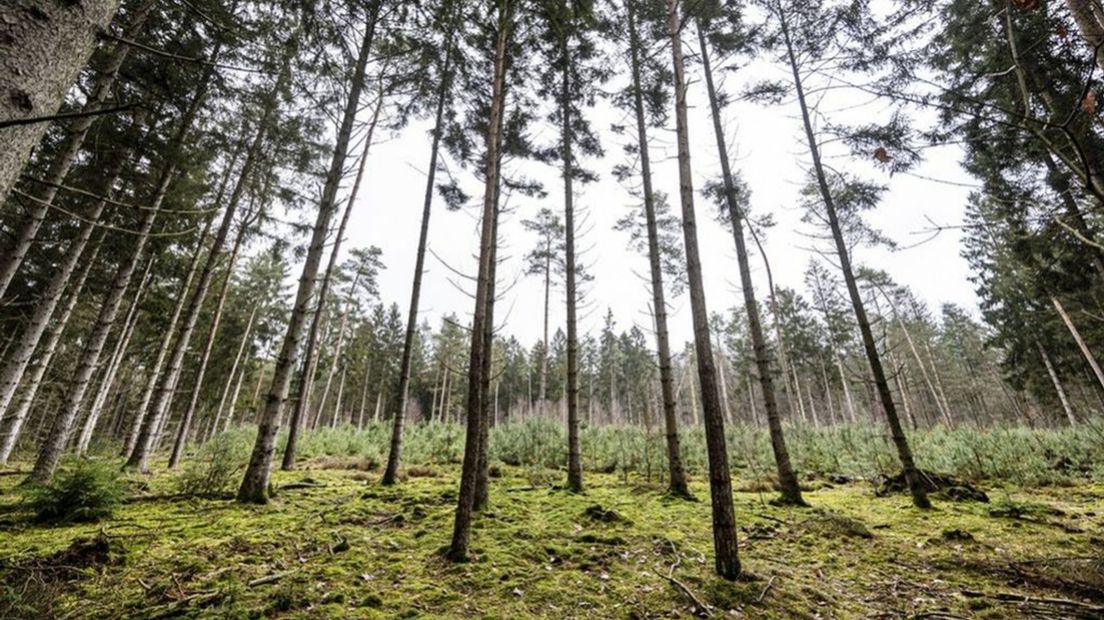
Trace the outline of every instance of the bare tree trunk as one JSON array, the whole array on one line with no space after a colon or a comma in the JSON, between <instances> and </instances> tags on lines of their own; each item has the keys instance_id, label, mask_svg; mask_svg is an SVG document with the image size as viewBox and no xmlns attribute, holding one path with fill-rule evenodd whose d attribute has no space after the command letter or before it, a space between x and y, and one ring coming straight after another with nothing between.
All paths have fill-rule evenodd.
<instances>
[{"instance_id":1,"label":"bare tree trunk","mask_svg":"<svg viewBox=\"0 0 1104 620\"><path fill-rule=\"evenodd\" d=\"M826 365L822 357L820 361L821 377L824 393L827 401L828 421L828 425L835 425L840 417L837 413L832 393L832 389Z\"/></svg>"},{"instance_id":2,"label":"bare tree trunk","mask_svg":"<svg viewBox=\"0 0 1104 620\"><path fill-rule=\"evenodd\" d=\"M250 315L244 331L227 380L222 391L214 419L206 436L207 441L216 433L223 416L231 386L234 382L234 377L238 375L239 367L245 350L250 338L257 311L257 306L255 302L251 309ZM240 373L244 376L244 367Z\"/></svg>"},{"instance_id":3,"label":"bare tree trunk","mask_svg":"<svg viewBox=\"0 0 1104 620\"><path fill-rule=\"evenodd\" d=\"M91 126L98 117L95 113L104 108L104 102L109 98L119 70L130 50L130 45L117 42L108 54L103 66L94 79L89 96L82 110L87 115L76 118L69 126L64 144L49 166L43 179L31 193L25 222L15 234L15 238L0 257L0 298L2 298L36 236L56 195L60 185L65 179L81 148ZM127 15L127 22L123 32L123 38L133 40L140 36L150 11L154 5L154 0L145 0ZM39 135L30 146L36 144L47 123L28 126L27 131L38 131ZM0 130L1 141L6 141L9 132L16 132L20 129ZM4 192L0 190L0 205L4 204ZM3 78L0 78L0 92L4 91ZM4 36L0 33L0 40L5 40Z\"/></svg>"},{"instance_id":4,"label":"bare tree trunk","mask_svg":"<svg viewBox=\"0 0 1104 620\"><path fill-rule=\"evenodd\" d=\"M0 129L0 140L5 146L0 152L0 206L4 203L30 156L32 150L40 141L48 125L33 119L55 115L94 49L97 35L108 26L119 4L118 0L85 0L81 2L43 2L39 0L8 0L0 6L0 38L6 50L0 57L0 123L11 125Z\"/></svg>"},{"instance_id":5,"label":"bare tree trunk","mask_svg":"<svg viewBox=\"0 0 1104 620\"><path fill-rule=\"evenodd\" d=\"M909 444L897 414L896 409L852 268L849 254L821 160L813 129L802 82L785 14L779 5L778 15L796 91L807 142L812 160L819 190L823 201L843 274L873 376L876 389L890 428L892 438L898 453L914 504L919 508L927 508L931 506L921 482L919 472L915 465Z\"/></svg>"},{"instance_id":6,"label":"bare tree trunk","mask_svg":"<svg viewBox=\"0 0 1104 620\"><path fill-rule=\"evenodd\" d=\"M401 461L403 424L409 396L409 388L423 273L433 198L436 168L438 164L440 144L444 129L444 114L451 84L454 24L450 24L445 40L445 53L438 90L432 143L423 203L423 207L417 252L400 369L399 384L397 388L398 408L393 420L391 441L386 468L381 482L385 485L395 484Z\"/></svg>"},{"instance_id":7,"label":"bare tree trunk","mask_svg":"<svg viewBox=\"0 0 1104 620\"><path fill-rule=\"evenodd\" d=\"M1037 348L1043 361L1049 377L1055 389L1064 412L1071 426L1075 426L1078 423L1069 399L1048 353L1040 341L1036 341Z\"/></svg>"},{"instance_id":8,"label":"bare tree trunk","mask_svg":"<svg viewBox=\"0 0 1104 620\"><path fill-rule=\"evenodd\" d=\"M566 25L560 35L562 74L560 105L561 127L562 172L564 188L566 288L567 369L567 429L568 441L567 486L569 491L580 494L583 490L582 469L579 441L578 396L578 346L576 304L577 299L575 237L574 192L573 185L575 164L573 153L574 136L571 115L571 59L568 47L568 29Z\"/></svg>"},{"instance_id":9,"label":"bare tree trunk","mask_svg":"<svg viewBox=\"0 0 1104 620\"><path fill-rule=\"evenodd\" d=\"M71 241L53 275L46 286L30 320L20 335L18 343L10 354L0 373L0 420L2 420L20 383L33 354L54 313L63 292L77 266L110 199L114 195L121 172L133 153L131 148L118 149L111 157L96 192L102 196L83 216L84 220L75 238ZM135 118L134 125L128 132L135 139L145 119Z\"/></svg>"},{"instance_id":10,"label":"bare tree trunk","mask_svg":"<svg viewBox=\"0 0 1104 620\"><path fill-rule=\"evenodd\" d=\"M49 337L33 368L16 408L7 426L7 430L0 442L0 465L6 464L21 434L22 429L41 386L45 374L57 350L66 326L81 296L90 271L94 263L106 233L101 233L100 237L96 240L75 280L71 284L68 299L53 323Z\"/></svg>"},{"instance_id":11,"label":"bare tree trunk","mask_svg":"<svg viewBox=\"0 0 1104 620\"><path fill-rule=\"evenodd\" d=\"M168 465L169 469L174 469L178 466L184 450L201 393L207 369L218 333L237 258L246 233L251 223L252 216L246 216L240 224L226 263L224 279L221 284L206 341L199 362L189 402L176 433Z\"/></svg>"},{"instance_id":12,"label":"bare tree trunk","mask_svg":"<svg viewBox=\"0 0 1104 620\"><path fill-rule=\"evenodd\" d=\"M284 404L288 396L292 374L302 338L309 303L312 296L330 222L336 209L336 199L342 178L352 133L364 88L366 68L374 36L379 9L379 0L375 0L370 7L364 39L357 58L342 119L303 270L299 282L296 298L280 353L275 365L272 381L259 424L257 439L237 496L240 502L267 503L271 465Z\"/></svg>"},{"instance_id":13,"label":"bare tree trunk","mask_svg":"<svg viewBox=\"0 0 1104 620\"><path fill-rule=\"evenodd\" d=\"M682 21L679 16L679 0L667 0L668 22L668 33L671 43L675 90L675 104L681 205L688 280L694 331L698 372L700 378L710 478L714 559L714 568L718 575L727 580L735 580L741 572L738 550L730 475L722 409L720 406L711 346L710 329L697 238L696 219L694 209L687 112L685 71L681 37Z\"/></svg>"},{"instance_id":14,"label":"bare tree trunk","mask_svg":"<svg viewBox=\"0 0 1104 620\"><path fill-rule=\"evenodd\" d=\"M480 399L483 409L481 414L478 450L477 473L473 504L473 511L482 511L489 504L489 429L492 418L492 398L491 389L494 355L495 314L497 285L499 201L501 197L501 186L496 188L492 233L491 267L488 276L489 286L486 292L487 297L482 366L480 370L480 389L482 393Z\"/></svg>"},{"instance_id":15,"label":"bare tree trunk","mask_svg":"<svg viewBox=\"0 0 1104 620\"><path fill-rule=\"evenodd\" d=\"M150 272L154 262L151 258L147 263L146 269L140 280L122 325L122 329L104 375L100 388L97 392L78 438L76 449L77 456L81 456L86 452L106 401L112 390L118 370L125 355L137 321L137 310L150 279Z\"/></svg>"},{"instance_id":16,"label":"bare tree trunk","mask_svg":"<svg viewBox=\"0 0 1104 620\"><path fill-rule=\"evenodd\" d=\"M660 391L664 418L669 480L668 491L674 497L692 498L682 460L672 368L664 284L661 261L649 146L641 80L640 37L637 31L635 1L629 0L626 4L629 29L634 111L637 128L637 138L641 169L648 240L653 316L655 322Z\"/></svg>"},{"instance_id":17,"label":"bare tree trunk","mask_svg":"<svg viewBox=\"0 0 1104 620\"><path fill-rule=\"evenodd\" d=\"M492 289L490 278L492 268L494 237L494 223L500 172L501 122L504 112L507 51L514 10L511 0L499 0L491 101L488 115L484 179L484 201L482 213L478 275L471 329L471 347L469 356L467 406L467 426L458 503L451 542L447 554L453 561L466 561L468 557L473 510L480 463L481 428L484 409L480 386L483 361L488 297L487 292Z\"/></svg>"},{"instance_id":18,"label":"bare tree trunk","mask_svg":"<svg viewBox=\"0 0 1104 620\"><path fill-rule=\"evenodd\" d=\"M705 79L708 93L716 142L722 170L727 208L735 245L745 308L759 380L778 477L782 502L793 505L805 505L795 471L792 466L785 441L780 412L776 401L770 353L762 327L760 312L754 289L743 227L745 216L738 202L737 190L731 169L727 146L721 118L721 111L710 65L705 25L699 21L698 35ZM794 379L800 405L800 390L795 371ZM780 336L778 346L783 347L784 343Z\"/></svg>"},{"instance_id":19,"label":"bare tree trunk","mask_svg":"<svg viewBox=\"0 0 1104 620\"><path fill-rule=\"evenodd\" d=\"M1073 321L1060 302L1057 297L1051 296L1051 301L1089 365L1100 387L1104 389L1104 373L1094 355L1087 345Z\"/></svg>"},{"instance_id":20,"label":"bare tree trunk","mask_svg":"<svg viewBox=\"0 0 1104 620\"><path fill-rule=\"evenodd\" d=\"M366 368L363 380L358 418L357 429L363 429L363 425L366 409L366 403L370 381L370 377L372 366L372 360L369 353L369 355L366 360Z\"/></svg>"}]
</instances>

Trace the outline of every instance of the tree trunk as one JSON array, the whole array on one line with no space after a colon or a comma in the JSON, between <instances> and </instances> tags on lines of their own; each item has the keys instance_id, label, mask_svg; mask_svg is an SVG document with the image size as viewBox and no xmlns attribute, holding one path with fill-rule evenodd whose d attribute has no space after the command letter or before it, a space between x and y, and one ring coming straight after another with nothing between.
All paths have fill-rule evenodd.
<instances>
[{"instance_id":1,"label":"tree trunk","mask_svg":"<svg viewBox=\"0 0 1104 620\"><path fill-rule=\"evenodd\" d=\"M150 279L150 272L154 262L151 258L147 263L146 269L140 280L122 325L122 331L118 337L115 348L111 356L100 387L94 399L79 436L76 448L76 455L81 456L86 452L106 401L112 390L118 370L125 355L137 321L137 310Z\"/></svg>"},{"instance_id":2,"label":"tree trunk","mask_svg":"<svg viewBox=\"0 0 1104 620\"><path fill-rule=\"evenodd\" d=\"M568 30L566 26L561 34L562 91L560 96L562 169L564 189L566 285L567 375L567 429L568 441L567 486L569 491L580 494L583 490L582 470L579 440L578 401L578 347L576 305L577 287L576 283L575 228L573 185L574 176L573 135L571 112L571 59L568 44Z\"/></svg>"},{"instance_id":3,"label":"tree trunk","mask_svg":"<svg viewBox=\"0 0 1104 620\"><path fill-rule=\"evenodd\" d=\"M499 0L492 90L487 127L486 152L484 164L484 200L481 222L479 264L474 309L471 328L471 345L468 370L467 425L459 495L452 537L447 556L454 561L466 561L468 557L472 518L480 462L481 424L484 410L480 385L483 362L488 291L492 288L490 281L494 239L494 223L500 170L501 122L504 112L507 51L514 8L511 0Z\"/></svg>"},{"instance_id":4,"label":"tree trunk","mask_svg":"<svg viewBox=\"0 0 1104 620\"><path fill-rule=\"evenodd\" d=\"M698 34L704 74L709 98L714 130L722 171L726 202L735 245L745 308L757 371L777 470L782 502L794 505L805 505L799 486L797 476L792 466L785 441L780 412L776 401L770 354L761 324L761 317L751 276L750 263L743 231L744 216L738 203L737 190L730 164L717 94L713 80L704 25L699 22Z\"/></svg>"},{"instance_id":5,"label":"tree trunk","mask_svg":"<svg viewBox=\"0 0 1104 620\"><path fill-rule=\"evenodd\" d=\"M1100 387L1104 389L1104 373L1094 355L1081 335L1080 332L1060 302L1057 297L1051 296L1050 300L1091 368L1096 379Z\"/></svg>"},{"instance_id":6,"label":"tree trunk","mask_svg":"<svg viewBox=\"0 0 1104 620\"><path fill-rule=\"evenodd\" d=\"M636 23L635 0L626 1L629 30L634 112L637 128L637 138L641 169L648 240L650 275L652 294L653 317L655 323L660 390L665 428L669 481L668 491L671 495L684 498L692 498L682 461L678 423L667 319L667 311L658 234L647 127L641 80L641 42Z\"/></svg>"},{"instance_id":7,"label":"tree trunk","mask_svg":"<svg viewBox=\"0 0 1104 620\"><path fill-rule=\"evenodd\" d=\"M379 0L375 0L369 10L365 35L358 56L332 158L322 195L306 259L299 282L295 301L281 350L275 365L272 382L266 397L256 440L247 469L237 495L238 501L252 503L267 503L271 465L284 404L287 399L298 350L300 346L309 303L312 296L330 222L336 209L336 201L365 81L366 68L374 36L379 9Z\"/></svg>"},{"instance_id":8,"label":"tree trunk","mask_svg":"<svg viewBox=\"0 0 1104 620\"><path fill-rule=\"evenodd\" d=\"M319 287L316 304L308 334L302 380L299 386L297 402L288 425L289 430L281 463L281 469L288 471L294 469L298 441L309 406L318 362L320 326L333 275L344 239L346 228L357 197L371 146L373 137L385 100L382 84L370 124L366 135L356 177L342 217L335 233L334 243ZM341 334L344 330L345 319L343 315L341 322ZM366 46L370 45L371 34L367 36ZM312 418L317 422L317 416Z\"/></svg>"},{"instance_id":9,"label":"tree trunk","mask_svg":"<svg viewBox=\"0 0 1104 620\"><path fill-rule=\"evenodd\" d=\"M735 580L741 572L738 550L730 475L722 409L720 405L713 360L707 308L697 238L688 130L685 70L683 56L678 0L667 0L668 20L668 34L671 42L675 87L675 100L677 143L682 219L698 372L702 390L702 399L710 478L715 572L724 579Z\"/></svg>"},{"instance_id":10,"label":"tree trunk","mask_svg":"<svg viewBox=\"0 0 1104 620\"><path fill-rule=\"evenodd\" d=\"M1058 396L1064 412L1071 426L1076 426L1077 420L1069 399L1048 353L1040 341L1036 341L1036 345L1043 361L1049 377L1055 389Z\"/></svg>"},{"instance_id":11,"label":"tree trunk","mask_svg":"<svg viewBox=\"0 0 1104 620\"><path fill-rule=\"evenodd\" d=\"M174 469L179 465L198 403L211 354L217 338L223 312L235 265L243 240L253 217L247 217L241 222L227 260L224 277L220 288L204 348L200 357L189 402L176 433L168 465L169 469ZM260 212L255 217L260 218ZM232 373L230 379L234 378Z\"/></svg>"},{"instance_id":12,"label":"tree trunk","mask_svg":"<svg viewBox=\"0 0 1104 620\"><path fill-rule=\"evenodd\" d=\"M219 425L223 418L223 414L231 387L234 383L234 377L239 375L239 368L242 358L251 335L257 311L257 306L254 302L236 354L222 391L216 413L205 440L210 440L218 431ZM240 374L244 375L245 369L243 368Z\"/></svg>"},{"instance_id":13,"label":"tree trunk","mask_svg":"<svg viewBox=\"0 0 1104 620\"><path fill-rule=\"evenodd\" d=\"M445 57L441 67L441 79L438 89L432 143L424 195L421 221L414 273L400 368L400 376L397 391L399 402L398 410L400 414L405 411L409 395L409 388L423 273L435 184L435 176L438 163L440 144L444 129L444 116L451 80L454 29L450 28L445 40ZM400 466L404 415L396 415L393 420L392 433L387 463L381 483L385 485L395 484Z\"/></svg>"},{"instance_id":14,"label":"tree trunk","mask_svg":"<svg viewBox=\"0 0 1104 620\"><path fill-rule=\"evenodd\" d=\"M0 57L0 123L12 125L0 129L0 140L5 146L0 152L0 205L4 204L30 156L32 150L39 142L48 127L47 123L32 120L55 114L93 51L97 35L108 26L119 4L118 0L84 0L80 2L44 2L40 0L8 0L0 6L0 38L6 50Z\"/></svg>"},{"instance_id":15,"label":"tree trunk","mask_svg":"<svg viewBox=\"0 0 1104 620\"><path fill-rule=\"evenodd\" d=\"M65 179L81 148L91 126L98 117L95 113L104 107L104 102L109 98L120 68L131 49L129 45L119 42L114 46L94 79L89 97L81 112L88 114L74 120L68 129L64 144L49 166L42 182L36 184L27 208L26 220L15 234L15 238L0 258L0 298L2 298L36 236L52 204L60 185ZM129 13L122 37L133 41L139 37L151 10L155 4L154 0L143 0L142 4ZM39 135L30 146L36 144L48 123L27 126L29 132L38 129ZM5 136L18 129L0 130L0 136ZM3 191L0 191L0 205L4 205ZM0 92L3 92L3 78L0 78ZM4 40L4 36L0 33L0 40Z\"/></svg>"},{"instance_id":16,"label":"tree trunk","mask_svg":"<svg viewBox=\"0 0 1104 620\"><path fill-rule=\"evenodd\" d=\"M486 292L487 297L482 364L480 371L480 389L482 393L480 399L483 408L480 418L480 428L478 450L477 472L473 503L473 511L481 511L489 504L489 430L493 405L491 391L494 355L494 321L496 304L498 251L498 228L499 206L501 187L495 189L495 200L492 231L491 267L488 276L489 286ZM503 130L500 123L500 135Z\"/></svg>"},{"instance_id":17,"label":"tree trunk","mask_svg":"<svg viewBox=\"0 0 1104 620\"><path fill-rule=\"evenodd\" d=\"M18 404L7 426L7 431L0 442L0 465L6 464L20 436L24 424L41 386L46 371L49 367L56 352L69 319L79 300L106 233L101 233L88 254L80 271L71 286L68 298L60 313L53 323L50 335L28 379Z\"/></svg>"},{"instance_id":18,"label":"tree trunk","mask_svg":"<svg viewBox=\"0 0 1104 620\"><path fill-rule=\"evenodd\" d=\"M851 264L849 253L821 161L801 78L785 15L780 9L779 15L782 31L801 114L806 138L813 164L818 186L825 208L840 264L858 325L880 402L883 408L914 503L919 508L929 508L931 505L920 479L920 474L915 465L908 441L900 422L858 287Z\"/></svg>"}]
</instances>

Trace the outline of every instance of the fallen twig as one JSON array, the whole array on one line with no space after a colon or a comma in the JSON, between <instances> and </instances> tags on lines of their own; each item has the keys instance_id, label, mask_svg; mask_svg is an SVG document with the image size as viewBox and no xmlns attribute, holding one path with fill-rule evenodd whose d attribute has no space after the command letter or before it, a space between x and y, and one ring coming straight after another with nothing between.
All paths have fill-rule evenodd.
<instances>
[{"instance_id":1,"label":"fallen twig","mask_svg":"<svg viewBox=\"0 0 1104 620\"><path fill-rule=\"evenodd\" d=\"M675 554L676 560L669 568L665 576L661 570L656 570L657 574L661 576L678 589L689 599L702 617L711 617L712 615L710 608L700 601L696 595L684 584L674 577L674 571L681 563L681 559L675 549ZM668 540L674 551L674 542L669 539Z\"/></svg>"},{"instance_id":2,"label":"fallen twig","mask_svg":"<svg viewBox=\"0 0 1104 620\"><path fill-rule=\"evenodd\" d=\"M292 570L276 573L263 577L251 580L247 583L248 587L256 587L276 582L292 574L297 571Z\"/></svg>"},{"instance_id":3,"label":"fallen twig","mask_svg":"<svg viewBox=\"0 0 1104 620\"><path fill-rule=\"evenodd\" d=\"M756 601L757 604L762 602L769 591L772 587L776 579L776 576L771 576L766 586L757 598Z\"/></svg>"},{"instance_id":4,"label":"fallen twig","mask_svg":"<svg viewBox=\"0 0 1104 620\"><path fill-rule=\"evenodd\" d=\"M1037 597L1014 593L996 593L992 594L978 591L962 590L963 595L974 598L990 598L1004 602L1013 603L1038 603L1069 607L1104 614L1104 606L1097 605L1059 598Z\"/></svg>"}]
</instances>

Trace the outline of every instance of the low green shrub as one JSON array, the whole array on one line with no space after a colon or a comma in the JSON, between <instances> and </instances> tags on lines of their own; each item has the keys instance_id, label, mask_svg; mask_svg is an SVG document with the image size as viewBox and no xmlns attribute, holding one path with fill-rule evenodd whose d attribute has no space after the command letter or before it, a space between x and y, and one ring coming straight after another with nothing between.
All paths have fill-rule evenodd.
<instances>
[{"instance_id":1,"label":"low green shrub","mask_svg":"<svg viewBox=\"0 0 1104 620\"><path fill-rule=\"evenodd\" d=\"M27 500L34 513L36 522L62 523L95 522L110 517L123 500L128 487L116 462L80 460L69 466L64 467L49 483L32 485L27 488Z\"/></svg>"}]
</instances>

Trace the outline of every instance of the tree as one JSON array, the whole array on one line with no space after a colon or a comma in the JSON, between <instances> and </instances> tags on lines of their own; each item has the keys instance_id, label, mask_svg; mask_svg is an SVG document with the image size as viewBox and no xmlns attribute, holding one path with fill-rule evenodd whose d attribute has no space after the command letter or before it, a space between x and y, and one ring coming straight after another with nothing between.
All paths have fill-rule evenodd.
<instances>
[{"instance_id":1,"label":"tree","mask_svg":"<svg viewBox=\"0 0 1104 620\"><path fill-rule=\"evenodd\" d=\"M685 67L681 38L684 21L680 16L679 0L667 0L668 12L668 34L671 40L679 175L683 233L687 265L688 287L690 295L698 373L702 394L702 403L710 476L715 571L723 578L734 581L741 572L736 535L732 491L724 429L723 413L717 382L698 245L692 181L688 128Z\"/></svg>"},{"instance_id":2,"label":"tree","mask_svg":"<svg viewBox=\"0 0 1104 620\"><path fill-rule=\"evenodd\" d=\"M707 40L714 16L706 14L698 19L698 33L701 57L722 173L722 186L713 188L712 192L727 209L727 218L731 226L735 245L745 308L770 436L778 477L782 502L793 505L805 505L796 475L791 463L784 436L779 408L776 401L770 355L761 323L761 317L751 277L750 262L743 230L746 217L747 188L739 183L732 172L721 114L721 99L715 86L709 58L711 43L723 53L740 49L742 41L732 41L733 32L726 32L727 37L715 36L712 42ZM730 16L733 21L739 21L739 15ZM736 29L742 25L735 23Z\"/></svg>"},{"instance_id":3,"label":"tree","mask_svg":"<svg viewBox=\"0 0 1104 620\"><path fill-rule=\"evenodd\" d=\"M930 504L899 418L886 375L851 264L850 252L836 204L837 195L833 193L821 157L804 88L797 46L802 45L801 51L815 58L827 55L826 48L837 34L835 29L841 19L832 19L821 3L799 6L772 0L767 8L779 24L779 39L792 76L806 141L812 161L815 186L834 245L875 385L914 503L919 508L929 508ZM837 186L837 192L843 196L843 209L852 216L847 223L858 224L856 212L869 204L876 194L866 185L847 183Z\"/></svg>"},{"instance_id":4,"label":"tree","mask_svg":"<svg viewBox=\"0 0 1104 620\"><path fill-rule=\"evenodd\" d=\"M666 118L665 106L669 104L669 75L652 50L657 39L661 39L664 24L662 6L657 3L626 0L625 7L631 75L631 84L621 104L632 109L636 124L636 144L634 149L638 159L644 220L642 228L635 211L618 222L618 229L629 230L633 243L639 246L643 236L646 241L652 297L652 313L655 331L669 475L669 493L674 496L687 498L691 496L682 462L667 315L667 305L664 276L668 278L676 294L684 288L684 258L677 231L680 222L672 215L665 195L653 189L648 128L662 125ZM625 180L631 175L626 167L614 172Z\"/></svg>"},{"instance_id":5,"label":"tree","mask_svg":"<svg viewBox=\"0 0 1104 620\"><path fill-rule=\"evenodd\" d=\"M502 146L502 121L505 111L505 98L509 51L517 12L516 0L497 0L491 15L494 25L491 29L493 38L493 72L488 114L485 126L486 136L483 166L484 194L480 228L480 244L474 312L472 316L470 353L468 363L467 410L467 425L458 502L451 543L445 555L455 561L467 561L470 541L472 519L481 458L480 448L485 409L481 385L486 343L488 294L493 288L491 281L494 247L494 233L500 177L500 150Z\"/></svg>"},{"instance_id":6,"label":"tree","mask_svg":"<svg viewBox=\"0 0 1104 620\"><path fill-rule=\"evenodd\" d=\"M423 206L408 315L406 326L397 392L399 405L393 419L392 434L387 463L382 480L383 485L395 484L400 466L403 426L410 388L412 366L422 281L435 182L442 137L445 130L445 112L451 97L453 65L456 48L454 37L459 26L456 19L459 13L459 2L445 1L438 8L440 14L435 16L436 26L434 32L443 31L444 57L438 68L436 102L429 163L423 202Z\"/></svg>"},{"instance_id":7,"label":"tree","mask_svg":"<svg viewBox=\"0 0 1104 620\"><path fill-rule=\"evenodd\" d=\"M299 281L294 304L260 419L257 438L237 496L239 503L267 503L272 461L283 408L288 396L292 374L304 329L310 301L314 294L316 279L331 219L337 208L337 195L342 179L356 117L365 83L366 69L383 0L372 0L366 8L366 25L353 70L336 140L321 196L306 258Z\"/></svg>"},{"instance_id":8,"label":"tree","mask_svg":"<svg viewBox=\"0 0 1104 620\"><path fill-rule=\"evenodd\" d=\"M527 275L542 275L544 283L543 328L541 346L538 395L538 413L545 416L548 394L548 342L550 297L554 274L559 278L565 274L564 262L562 256L564 248L564 228L561 220L549 208L540 208L535 218L523 220L522 226L537 235L537 246L525 256Z\"/></svg>"}]
</instances>

